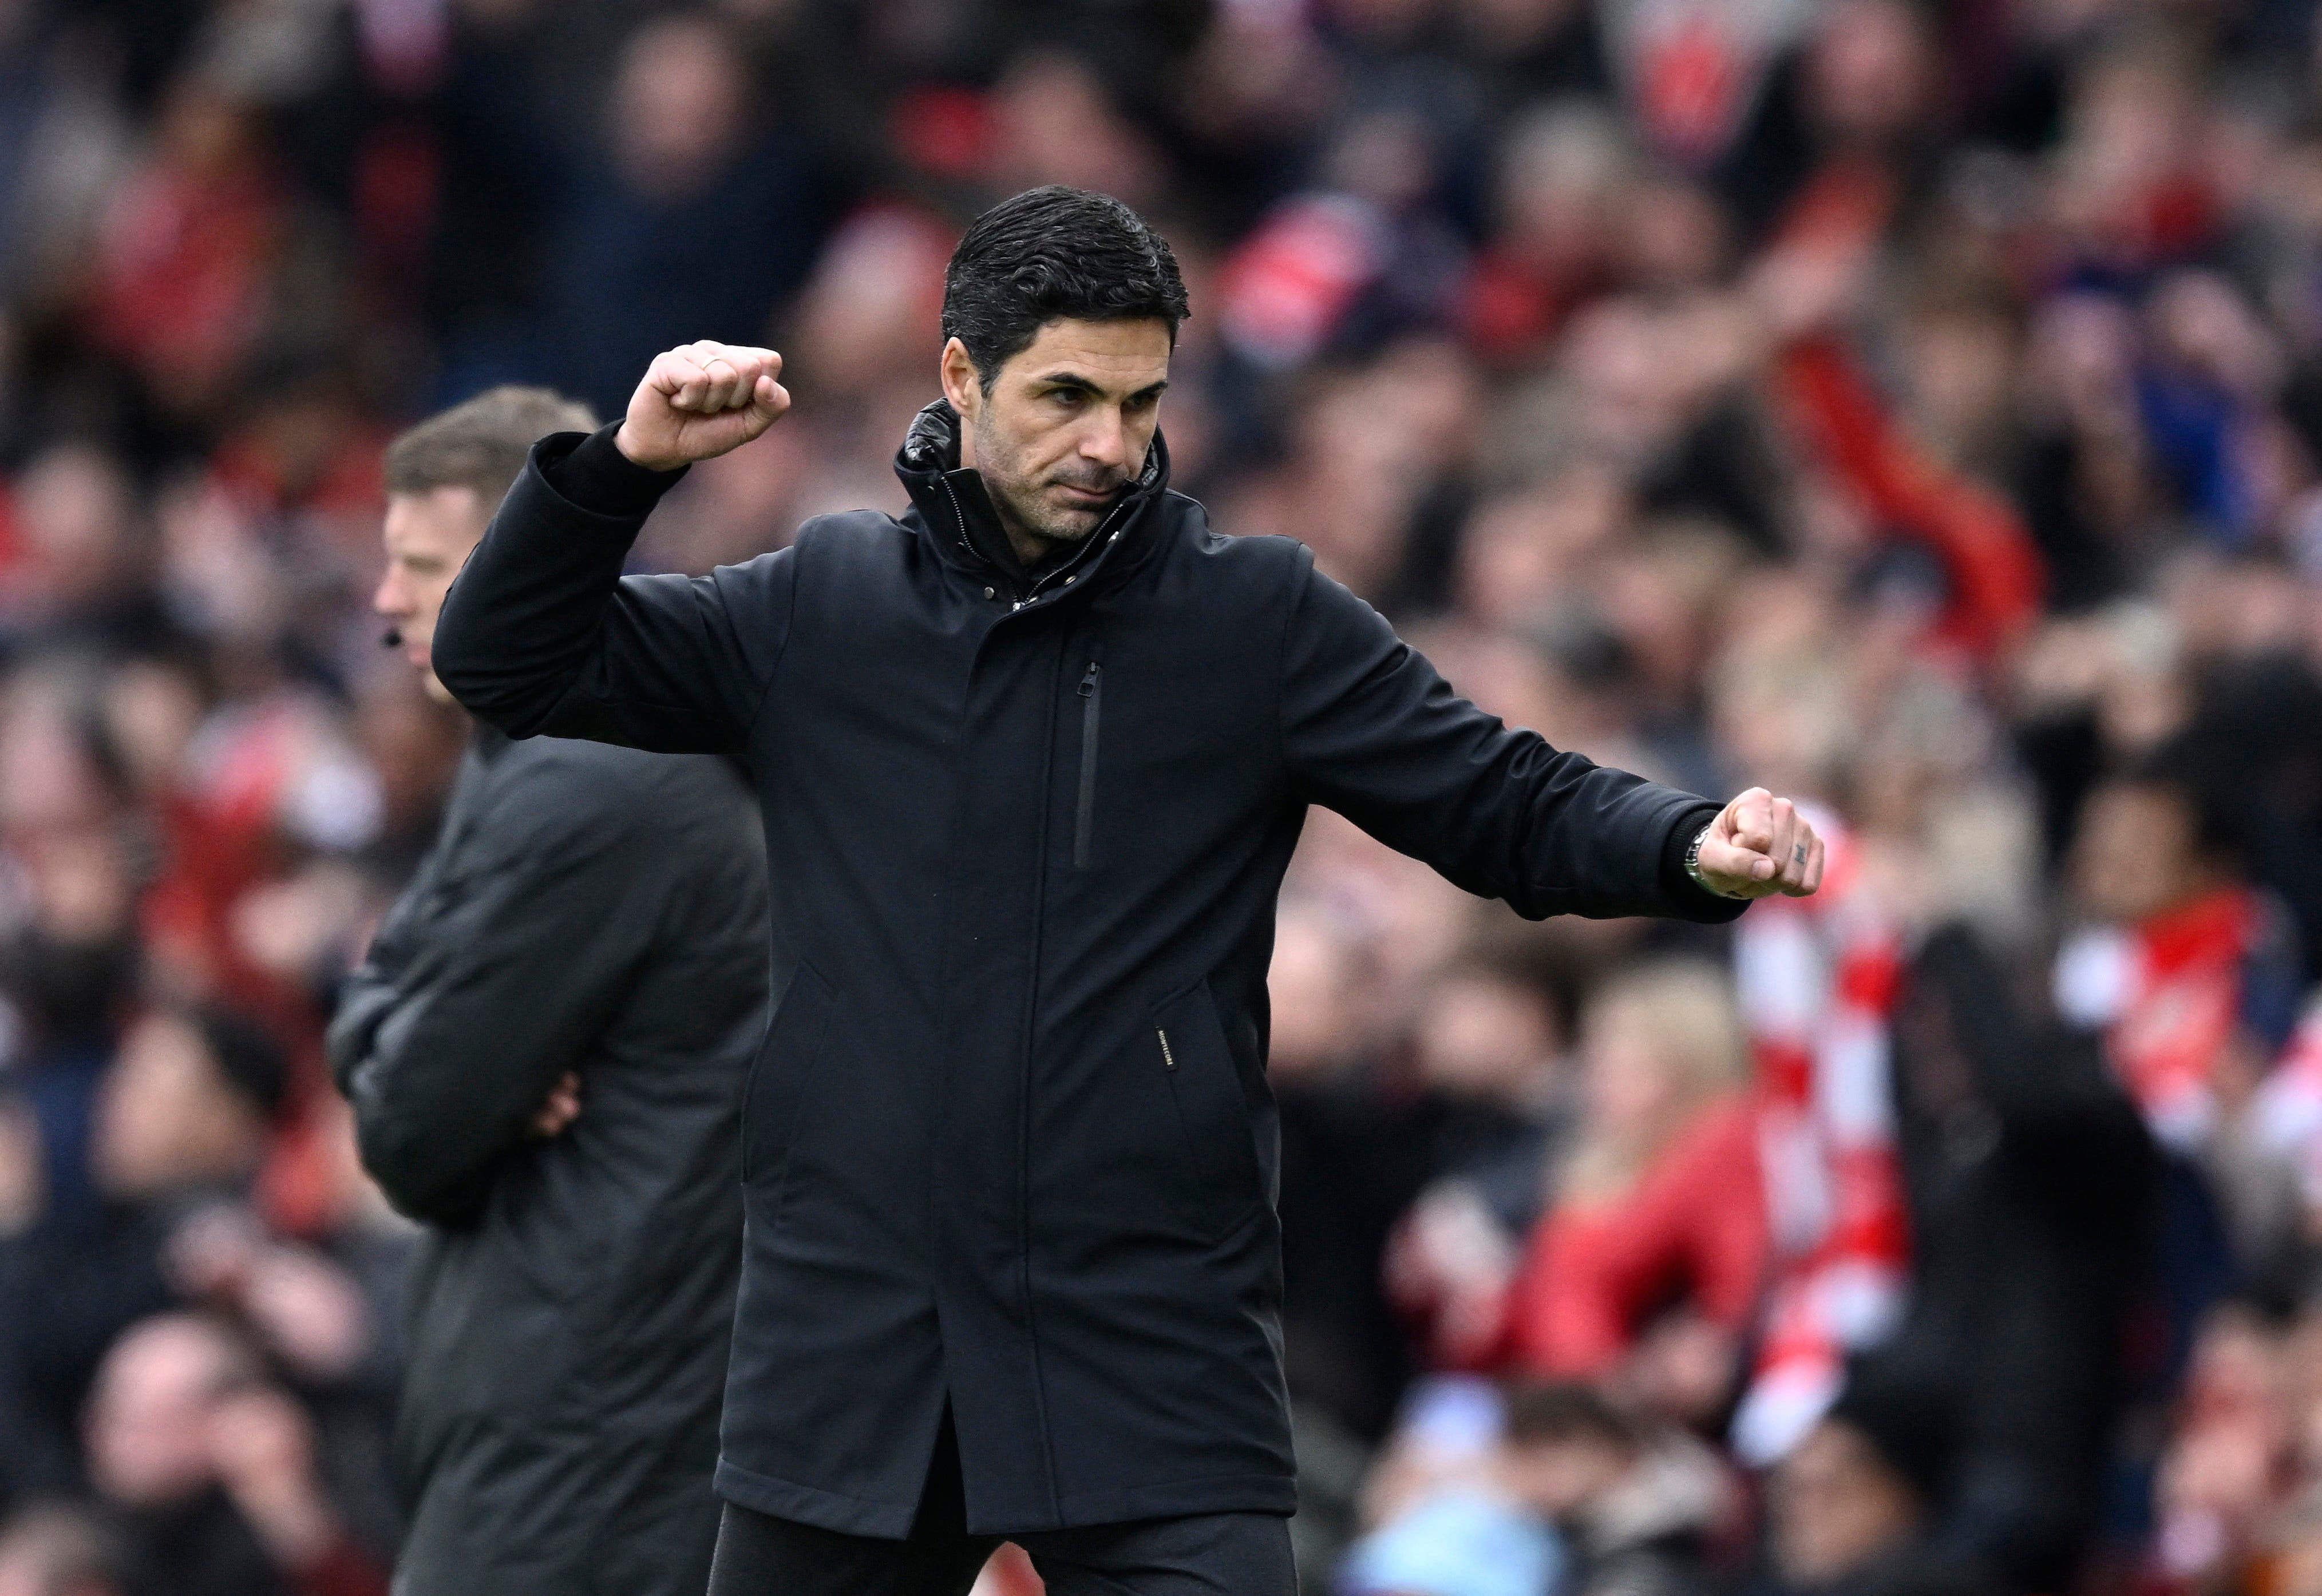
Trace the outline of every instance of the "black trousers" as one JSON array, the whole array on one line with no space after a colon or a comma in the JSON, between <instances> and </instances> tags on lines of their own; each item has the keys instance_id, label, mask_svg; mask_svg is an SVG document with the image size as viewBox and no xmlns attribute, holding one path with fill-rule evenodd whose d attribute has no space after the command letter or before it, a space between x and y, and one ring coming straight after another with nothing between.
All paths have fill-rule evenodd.
<instances>
[{"instance_id":1,"label":"black trousers","mask_svg":"<svg viewBox=\"0 0 2322 1596\"><path fill-rule=\"evenodd\" d=\"M901 1541L843 1534L725 1504L709 1580L708 1596L964 1596L1002 1537L968 1534L955 1440L946 1415L913 1530ZM1265 1513L1220 1513L1036 1533L1011 1537L1027 1552L1052 1596L1295 1596L1296 1585L1286 1518Z\"/></svg>"}]
</instances>

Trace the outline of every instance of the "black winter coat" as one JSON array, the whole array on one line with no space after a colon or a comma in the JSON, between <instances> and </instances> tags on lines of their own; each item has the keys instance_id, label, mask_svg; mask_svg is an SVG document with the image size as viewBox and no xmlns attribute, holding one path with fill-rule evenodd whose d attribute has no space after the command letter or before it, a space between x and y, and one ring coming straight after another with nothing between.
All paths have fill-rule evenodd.
<instances>
[{"instance_id":1,"label":"black winter coat","mask_svg":"<svg viewBox=\"0 0 2322 1596\"><path fill-rule=\"evenodd\" d=\"M2125 1357L2138 1300L2148 1290L2162 1166L2139 1112L2103 1059L2098 1039L2026 1012L2009 970L1963 927L1945 926L1930 937L1914 963L1897 1014L1895 1061L1898 1135L1915 1250L1908 1310L1896 1332L1849 1375L1898 1417L1889 1424L1919 1430L1920 1470L1934 1478L1926 1543L1952 1562L1986 1568L2012 1591L2067 1589L2100 1518L2107 1472L2127 1388Z\"/></svg>"},{"instance_id":2,"label":"black winter coat","mask_svg":"<svg viewBox=\"0 0 2322 1596\"><path fill-rule=\"evenodd\" d=\"M430 1225L410 1285L408 1376L397 1427L397 1471L413 1518L396 1585L399 1596L483 1591L551 1596L597 1589L696 1596L705 1584L718 1509L709 1482L742 1236L736 1142L741 1089L766 1016L766 871L746 784L725 761L665 758L558 739L515 744L487 726L462 762L440 837L352 980L328 1037L331 1063L353 1108L363 1163L398 1209ZM580 1076L580 1117L553 1140L530 1137L527 1124L566 1071Z\"/></svg>"},{"instance_id":3,"label":"black winter coat","mask_svg":"<svg viewBox=\"0 0 2322 1596\"><path fill-rule=\"evenodd\" d=\"M507 729L741 755L755 772L773 873L776 1014L754 1067L743 1133L748 1236L718 1481L744 1506L846 1532L898 1537L909 1530L946 1401L955 1411L970 1528L1001 1534L1209 1511L1293 1509L1293 1467L1281 1364L1276 1118L1266 1080L1266 982L1276 894L1309 804L1325 803L1473 891L1505 898L1522 914L1732 916L1682 875L1682 847L1715 806L1552 749L1469 705L1295 542L1217 535L1198 503L1167 491L1165 447L1074 559L1019 588L979 476L957 466L957 417L941 404L920 414L897 462L914 506L901 520L868 511L811 519L791 547L703 578L619 575L656 488L600 434L545 439L452 591L434 645L439 675L475 712Z\"/></svg>"}]
</instances>

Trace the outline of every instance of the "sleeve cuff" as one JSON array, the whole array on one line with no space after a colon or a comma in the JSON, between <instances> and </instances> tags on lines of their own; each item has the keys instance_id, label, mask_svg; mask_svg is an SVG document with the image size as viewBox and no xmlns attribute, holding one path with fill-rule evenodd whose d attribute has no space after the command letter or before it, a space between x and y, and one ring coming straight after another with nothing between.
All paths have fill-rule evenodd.
<instances>
[{"instance_id":1,"label":"sleeve cuff","mask_svg":"<svg viewBox=\"0 0 2322 1596\"><path fill-rule=\"evenodd\" d=\"M585 437L576 433L555 434L536 445L535 462L548 486L576 507L609 517L641 518L651 512L661 497L684 476L688 467L664 471L640 466L623 454L614 442L617 421Z\"/></svg>"},{"instance_id":2,"label":"sleeve cuff","mask_svg":"<svg viewBox=\"0 0 2322 1596\"><path fill-rule=\"evenodd\" d=\"M1703 923L1715 924L1732 921L1749 907L1749 900L1727 898L1707 890L1695 881L1684 868L1685 853L1697 833L1723 812L1720 805L1705 800L1680 811L1667 836L1662 852L1660 872L1662 890L1686 918Z\"/></svg>"}]
</instances>

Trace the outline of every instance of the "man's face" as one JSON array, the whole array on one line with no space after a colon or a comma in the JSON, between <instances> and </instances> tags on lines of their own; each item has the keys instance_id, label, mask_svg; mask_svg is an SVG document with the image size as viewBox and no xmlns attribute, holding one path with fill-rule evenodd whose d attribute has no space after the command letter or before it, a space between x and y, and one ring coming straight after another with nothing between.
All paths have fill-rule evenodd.
<instances>
[{"instance_id":1,"label":"man's face","mask_svg":"<svg viewBox=\"0 0 2322 1596\"><path fill-rule=\"evenodd\" d=\"M962 463L978 470L1013 540L1051 547L1085 539L1141 470L1156 430L1172 352L1169 328L1161 319L1090 321L1064 319L1044 324L1029 345L1005 362L986 391L960 341L947 342L941 363L945 393L963 417Z\"/></svg>"},{"instance_id":2,"label":"man's face","mask_svg":"<svg viewBox=\"0 0 2322 1596\"><path fill-rule=\"evenodd\" d=\"M90 1160L100 1186L115 1197L136 1198L236 1176L251 1168L262 1152L264 1127L256 1111L227 1085L199 1033L172 1015L153 1015L131 1026L100 1085L91 1132Z\"/></svg>"},{"instance_id":3,"label":"man's face","mask_svg":"<svg viewBox=\"0 0 2322 1596\"><path fill-rule=\"evenodd\" d=\"M91 1473L101 1493L115 1502L131 1507L157 1506L182 1500L202 1491L215 1476L210 1433L220 1389L228 1375L228 1356L218 1345L215 1332L174 1315L132 1329L106 1354L83 1422Z\"/></svg>"},{"instance_id":4,"label":"man's face","mask_svg":"<svg viewBox=\"0 0 2322 1596\"><path fill-rule=\"evenodd\" d=\"M1882 1462L1870 1443L1847 1424L1824 1418L1776 1470L1769 1505L1773 1551L1780 1572L1794 1582L1810 1585L1833 1582L1906 1541L1917 1527L1921 1509L1906 1482Z\"/></svg>"},{"instance_id":5,"label":"man's face","mask_svg":"<svg viewBox=\"0 0 2322 1596\"><path fill-rule=\"evenodd\" d=\"M473 488L450 486L424 493L390 495L384 524L386 570L373 597L373 610L399 631L405 653L421 673L423 689L435 700L447 704L454 701L432 671L431 641L444 597L461 566L481 537L489 519Z\"/></svg>"},{"instance_id":6,"label":"man's face","mask_svg":"<svg viewBox=\"0 0 2322 1596\"><path fill-rule=\"evenodd\" d=\"M2199 893L2208 882L2200 861L2196 820L2186 803L2165 787L2116 780L2097 789L2084 807L2072 860L2074 882L2083 907L2098 919L2130 926L2166 910Z\"/></svg>"}]
</instances>

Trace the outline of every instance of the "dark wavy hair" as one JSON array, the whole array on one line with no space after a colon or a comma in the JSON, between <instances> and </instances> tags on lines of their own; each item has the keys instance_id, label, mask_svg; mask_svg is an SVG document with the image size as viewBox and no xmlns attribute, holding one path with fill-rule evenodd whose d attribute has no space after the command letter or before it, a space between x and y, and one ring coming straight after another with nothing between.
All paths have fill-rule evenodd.
<instances>
[{"instance_id":1,"label":"dark wavy hair","mask_svg":"<svg viewBox=\"0 0 2322 1596\"><path fill-rule=\"evenodd\" d=\"M976 216L952 255L946 273L941 331L964 343L987 393L1005 362L1029 345L1043 325L1058 319L1104 321L1151 318L1166 322L1173 341L1188 311L1185 290L1170 245L1129 206L1110 196L1061 186L1046 186L1018 194Z\"/></svg>"}]
</instances>

